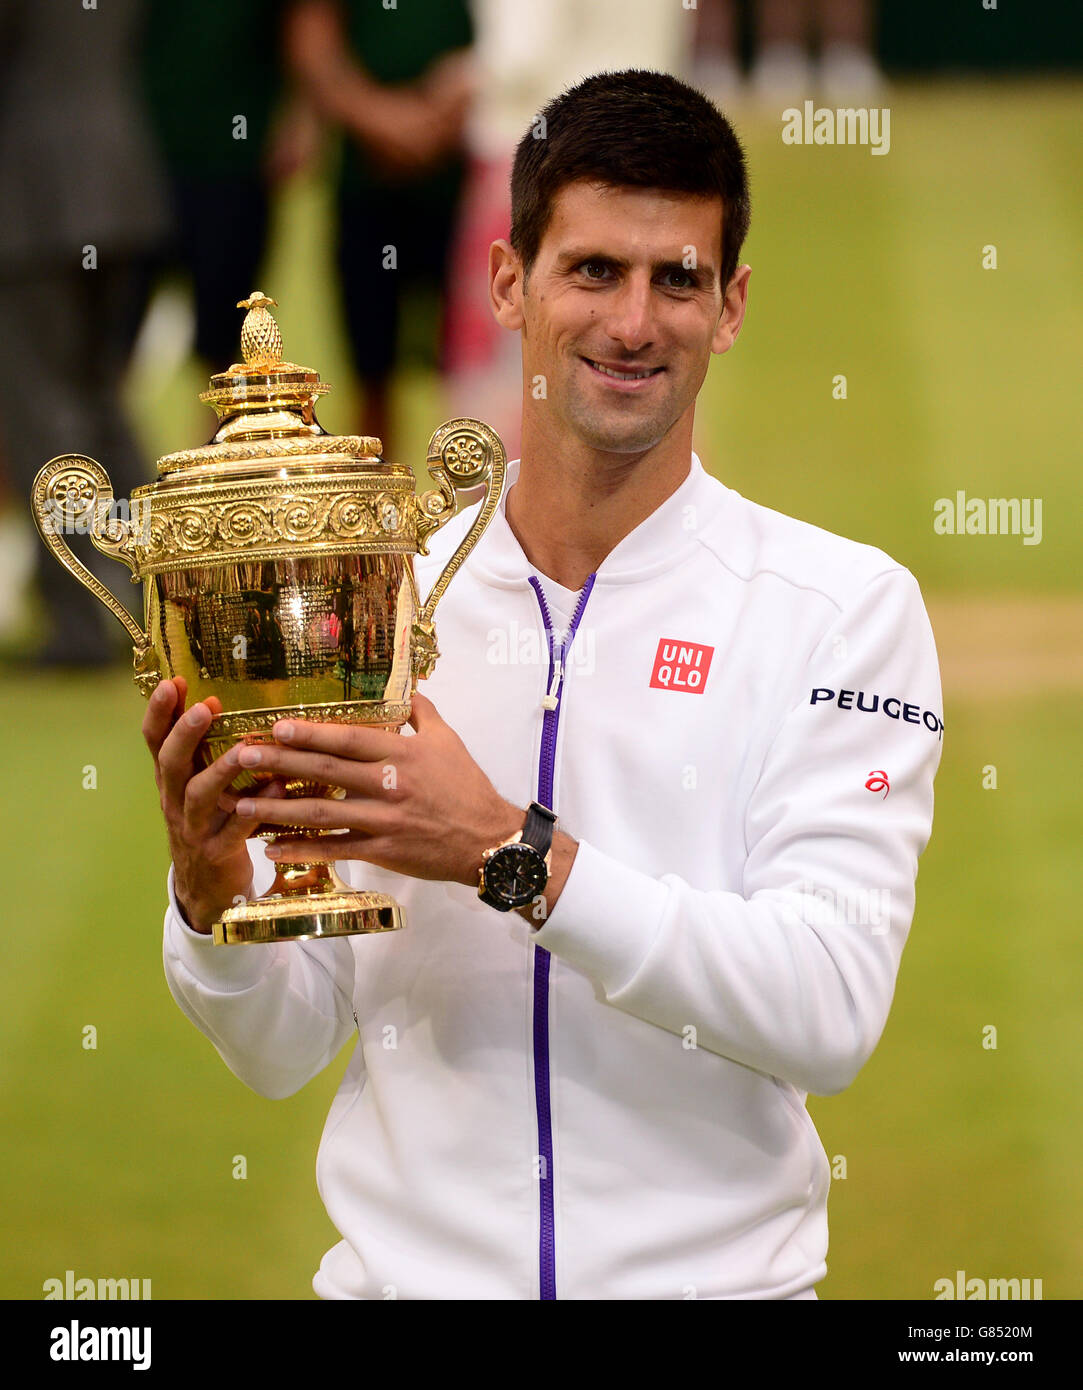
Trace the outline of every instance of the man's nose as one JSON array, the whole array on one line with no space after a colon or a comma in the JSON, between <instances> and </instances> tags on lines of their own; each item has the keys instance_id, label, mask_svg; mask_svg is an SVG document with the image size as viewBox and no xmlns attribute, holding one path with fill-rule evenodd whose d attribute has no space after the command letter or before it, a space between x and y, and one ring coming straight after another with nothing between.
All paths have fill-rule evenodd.
<instances>
[{"instance_id":1,"label":"man's nose","mask_svg":"<svg viewBox=\"0 0 1083 1390\"><path fill-rule=\"evenodd\" d=\"M610 306L610 311L605 325L608 335L630 352L640 351L652 342L655 335L650 277L629 276L620 287Z\"/></svg>"}]
</instances>

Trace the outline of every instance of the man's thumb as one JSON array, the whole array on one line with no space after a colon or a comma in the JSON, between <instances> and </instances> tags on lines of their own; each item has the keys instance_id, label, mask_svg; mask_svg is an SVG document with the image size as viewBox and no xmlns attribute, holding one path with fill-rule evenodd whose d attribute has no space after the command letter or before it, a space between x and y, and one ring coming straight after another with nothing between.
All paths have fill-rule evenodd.
<instances>
[{"instance_id":1,"label":"man's thumb","mask_svg":"<svg viewBox=\"0 0 1083 1390\"><path fill-rule=\"evenodd\" d=\"M414 691L411 704L411 713L408 721L416 732L422 732L424 726L439 717L433 703L426 697Z\"/></svg>"}]
</instances>

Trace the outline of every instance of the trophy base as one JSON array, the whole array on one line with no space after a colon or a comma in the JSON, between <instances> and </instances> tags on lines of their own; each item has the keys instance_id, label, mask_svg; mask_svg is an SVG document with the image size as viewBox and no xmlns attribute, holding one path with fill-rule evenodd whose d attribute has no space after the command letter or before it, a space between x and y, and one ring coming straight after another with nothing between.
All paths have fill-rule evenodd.
<instances>
[{"instance_id":1,"label":"trophy base","mask_svg":"<svg viewBox=\"0 0 1083 1390\"><path fill-rule=\"evenodd\" d=\"M296 864L281 867L274 884L265 896L229 908L213 926L213 939L216 945L261 944L387 932L401 929L406 924L403 911L391 896L381 893L356 890L343 883L329 864L307 865Z\"/></svg>"}]
</instances>

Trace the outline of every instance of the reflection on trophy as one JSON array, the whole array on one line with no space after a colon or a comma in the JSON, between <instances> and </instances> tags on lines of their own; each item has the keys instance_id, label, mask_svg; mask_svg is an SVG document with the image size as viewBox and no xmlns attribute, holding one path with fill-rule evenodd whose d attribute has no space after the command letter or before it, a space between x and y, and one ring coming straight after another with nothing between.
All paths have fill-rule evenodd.
<instances>
[{"instance_id":1,"label":"reflection on trophy","mask_svg":"<svg viewBox=\"0 0 1083 1390\"><path fill-rule=\"evenodd\" d=\"M282 340L267 297L257 290L237 306L248 309L240 337L244 361L215 376L200 398L213 406L220 422L210 444L160 458L159 480L116 502L105 470L91 458L70 453L50 460L36 477L31 501L37 527L56 558L117 615L134 640L135 683L147 698L162 678L185 677L191 703L215 695L223 706L199 748L202 767L237 743L271 742L274 722L289 717L401 730L418 680L429 676L438 657L432 613L449 582L494 515L503 487L506 458L499 437L479 420L455 419L438 428L429 444L427 467L435 487L417 496L412 469L383 461L381 442L373 437L328 435L315 419L315 399L329 389L316 372L282 360ZM231 908L213 928L215 943L232 944L382 932L402 927L403 912L389 895L350 889L328 863L282 865L267 895ZM414 582L412 556L427 553L426 539L456 512L456 491L485 483L487 491L478 515L421 606ZM74 531L89 532L95 548L127 564L145 591L145 630L74 555L63 537ZM344 789L292 779L286 797L344 797ZM270 779L268 774L241 770L233 789L250 789ZM278 833L319 835L336 833L280 828Z\"/></svg>"}]
</instances>

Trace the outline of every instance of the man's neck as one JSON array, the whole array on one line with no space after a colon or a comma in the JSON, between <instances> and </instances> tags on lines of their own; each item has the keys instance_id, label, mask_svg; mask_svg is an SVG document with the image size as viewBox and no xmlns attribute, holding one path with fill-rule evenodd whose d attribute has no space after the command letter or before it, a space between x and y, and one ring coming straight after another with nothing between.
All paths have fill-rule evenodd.
<instances>
[{"instance_id":1,"label":"man's neck","mask_svg":"<svg viewBox=\"0 0 1083 1390\"><path fill-rule=\"evenodd\" d=\"M682 422L654 447L640 454L607 453L567 440L559 446L531 429L525 417L518 482L509 491L505 505L506 519L529 562L540 572L566 588L578 591L611 551L675 492L687 478L691 456L691 421Z\"/></svg>"}]
</instances>

